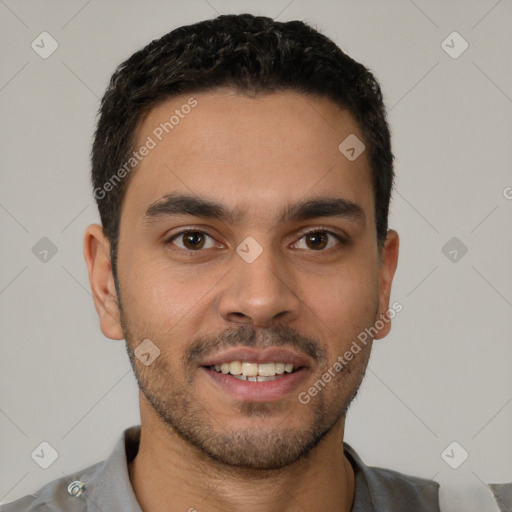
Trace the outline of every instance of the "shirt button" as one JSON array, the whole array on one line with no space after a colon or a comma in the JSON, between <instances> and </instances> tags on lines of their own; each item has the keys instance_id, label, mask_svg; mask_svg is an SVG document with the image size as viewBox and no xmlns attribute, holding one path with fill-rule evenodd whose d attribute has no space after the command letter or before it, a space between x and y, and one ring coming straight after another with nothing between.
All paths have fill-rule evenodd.
<instances>
[{"instance_id":1,"label":"shirt button","mask_svg":"<svg viewBox=\"0 0 512 512\"><path fill-rule=\"evenodd\" d=\"M85 490L85 486L84 482L77 480L68 485L67 491L70 496L74 497L78 497L82 495Z\"/></svg>"}]
</instances>

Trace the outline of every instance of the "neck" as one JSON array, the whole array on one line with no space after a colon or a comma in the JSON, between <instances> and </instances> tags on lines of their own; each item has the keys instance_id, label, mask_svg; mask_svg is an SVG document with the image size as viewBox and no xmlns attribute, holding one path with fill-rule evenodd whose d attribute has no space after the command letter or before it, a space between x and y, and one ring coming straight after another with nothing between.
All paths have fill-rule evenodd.
<instances>
[{"instance_id":1,"label":"neck","mask_svg":"<svg viewBox=\"0 0 512 512\"><path fill-rule=\"evenodd\" d=\"M296 512L306 510L310 512L350 512L354 497L354 475L352 467L343 452L344 418L340 420L321 442L305 458L283 469L267 470L240 469L214 461L166 427L145 406L141 411L141 434L139 450L136 457L129 465L130 479L139 503L144 512L172 512L176 511L223 512L246 510L253 512Z\"/></svg>"}]
</instances>

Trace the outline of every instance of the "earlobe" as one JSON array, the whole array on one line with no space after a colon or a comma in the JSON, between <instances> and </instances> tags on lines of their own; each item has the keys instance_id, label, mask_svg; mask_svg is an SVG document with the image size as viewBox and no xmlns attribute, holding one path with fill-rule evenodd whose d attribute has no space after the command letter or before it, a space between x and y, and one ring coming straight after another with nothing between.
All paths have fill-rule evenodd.
<instances>
[{"instance_id":1,"label":"earlobe","mask_svg":"<svg viewBox=\"0 0 512 512\"><path fill-rule=\"evenodd\" d=\"M388 230L387 236L384 245L381 250L381 258L379 270L379 302L378 315L376 321L381 320L384 325L375 336L375 339L380 339L385 337L390 332L391 326L391 320L387 314L389 307L390 297L393 278L395 273L398 261L399 245L399 234L394 230Z\"/></svg>"},{"instance_id":2,"label":"earlobe","mask_svg":"<svg viewBox=\"0 0 512 512\"><path fill-rule=\"evenodd\" d=\"M116 340L122 340L124 336L121 326L119 309L117 303L117 293L115 288L110 259L110 244L103 232L102 226L97 224L93 224L87 227L84 237L83 247L85 260L88 268L89 280L95 307L99 317L101 330L106 337Z\"/></svg>"}]
</instances>

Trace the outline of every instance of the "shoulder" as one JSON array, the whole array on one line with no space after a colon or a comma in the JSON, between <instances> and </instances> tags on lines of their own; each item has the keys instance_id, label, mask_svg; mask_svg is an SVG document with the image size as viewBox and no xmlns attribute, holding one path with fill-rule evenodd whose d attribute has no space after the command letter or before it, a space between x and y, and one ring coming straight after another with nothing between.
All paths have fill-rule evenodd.
<instances>
[{"instance_id":1,"label":"shoulder","mask_svg":"<svg viewBox=\"0 0 512 512\"><path fill-rule=\"evenodd\" d=\"M414 506L414 510L418 511L439 512L439 484L435 481L404 474L393 470L374 467L367 467L366 476L371 488L373 497L376 501L381 500L393 503L399 503L405 506Z\"/></svg>"},{"instance_id":2,"label":"shoulder","mask_svg":"<svg viewBox=\"0 0 512 512\"><path fill-rule=\"evenodd\" d=\"M76 496L79 486L78 482L86 481L92 478L103 466L105 462L99 462L82 470L65 477L54 480L45 485L34 493L23 497L10 503L0 506L0 512L58 512L62 511L71 512L83 512L87 510L86 501L80 499Z\"/></svg>"},{"instance_id":3,"label":"shoulder","mask_svg":"<svg viewBox=\"0 0 512 512\"><path fill-rule=\"evenodd\" d=\"M389 469L367 466L350 446L344 443L344 450L354 469L356 477L356 498L358 493L362 503L368 503L384 512L397 512L414 510L416 512L440 512L439 503L439 483L434 481L402 473Z\"/></svg>"},{"instance_id":4,"label":"shoulder","mask_svg":"<svg viewBox=\"0 0 512 512\"><path fill-rule=\"evenodd\" d=\"M128 463L136 454L140 437L140 425L126 428L118 440L111 454L107 459L49 483L34 493L0 507L0 512L98 512L101 503L101 510L132 512L141 512L129 479Z\"/></svg>"}]
</instances>

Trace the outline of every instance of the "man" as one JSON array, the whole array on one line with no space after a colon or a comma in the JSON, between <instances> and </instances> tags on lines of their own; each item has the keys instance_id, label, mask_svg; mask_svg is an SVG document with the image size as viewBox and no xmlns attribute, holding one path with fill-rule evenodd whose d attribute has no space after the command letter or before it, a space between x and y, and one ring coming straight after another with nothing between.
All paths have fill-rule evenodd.
<instances>
[{"instance_id":1,"label":"man","mask_svg":"<svg viewBox=\"0 0 512 512\"><path fill-rule=\"evenodd\" d=\"M437 483L383 469L367 467L343 438L346 413L364 376L373 340L387 336L397 304L390 305L390 292L398 258L398 234L386 226L393 179L393 159L380 88L369 70L343 53L333 42L298 20L282 24L265 17L225 16L174 30L133 55L117 69L103 98L92 153L92 180L103 226L89 225L84 238L84 252L102 332L111 339L126 339L128 354L140 388L141 427L127 428L109 460L51 483L35 493L2 508L3 512L27 510L90 511L339 511L439 511Z\"/></svg>"}]
</instances>

